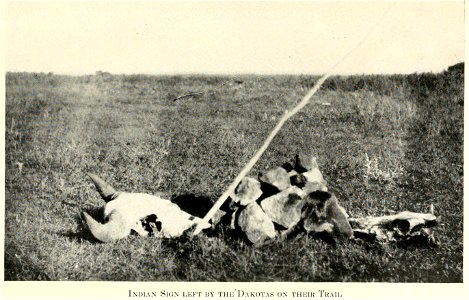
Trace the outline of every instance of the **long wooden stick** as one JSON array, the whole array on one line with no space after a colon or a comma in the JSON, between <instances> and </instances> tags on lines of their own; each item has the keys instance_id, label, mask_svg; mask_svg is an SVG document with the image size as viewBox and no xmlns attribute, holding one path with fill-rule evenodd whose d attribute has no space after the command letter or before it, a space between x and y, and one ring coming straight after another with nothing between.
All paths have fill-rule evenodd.
<instances>
[{"instance_id":1,"label":"long wooden stick","mask_svg":"<svg viewBox=\"0 0 469 300\"><path fill-rule=\"evenodd\" d=\"M204 228L204 224L206 225L216 212L233 192L241 181L249 172L265 151L286 121L294 115L304 107L325 81L329 77L331 76L331 73L325 73L315 84L312 88L296 106L291 111L287 111L282 117L267 138L262 146L234 180L225 192L223 193L203 219L198 224L192 235L196 235Z\"/></svg>"},{"instance_id":2,"label":"long wooden stick","mask_svg":"<svg viewBox=\"0 0 469 300\"><path fill-rule=\"evenodd\" d=\"M333 70L339 65L359 47L378 26L385 18L385 17L395 5L393 2L378 20L377 22L357 44L355 47L350 50L318 80L312 88L296 106L291 111L287 111L267 138L261 148L258 150L254 156L243 169L224 193L223 193L203 219L198 223L192 235L196 235L200 232L213 216L216 212L233 192L241 181L249 172L267 148L273 139L286 121L304 107L308 103L310 99L322 85L332 74Z\"/></svg>"}]
</instances>

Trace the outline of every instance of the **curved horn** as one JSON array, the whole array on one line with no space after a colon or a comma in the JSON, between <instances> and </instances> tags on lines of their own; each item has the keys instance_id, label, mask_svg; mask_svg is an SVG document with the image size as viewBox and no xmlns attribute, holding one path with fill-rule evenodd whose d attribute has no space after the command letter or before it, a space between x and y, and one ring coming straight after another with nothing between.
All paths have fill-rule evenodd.
<instances>
[{"instance_id":1,"label":"curved horn","mask_svg":"<svg viewBox=\"0 0 469 300\"><path fill-rule=\"evenodd\" d=\"M116 194L116 190L110 185L96 175L92 173L87 173L87 175L91 178L99 193L105 202L108 202L112 200L114 195Z\"/></svg>"},{"instance_id":2,"label":"curved horn","mask_svg":"<svg viewBox=\"0 0 469 300\"><path fill-rule=\"evenodd\" d=\"M106 224L102 224L92 218L90 215L85 212L82 213L86 223L93 236L97 239L102 242L109 242L117 240L125 237L130 234L130 229L125 221L123 217L119 212L113 211L109 216L109 220Z\"/></svg>"}]
</instances>

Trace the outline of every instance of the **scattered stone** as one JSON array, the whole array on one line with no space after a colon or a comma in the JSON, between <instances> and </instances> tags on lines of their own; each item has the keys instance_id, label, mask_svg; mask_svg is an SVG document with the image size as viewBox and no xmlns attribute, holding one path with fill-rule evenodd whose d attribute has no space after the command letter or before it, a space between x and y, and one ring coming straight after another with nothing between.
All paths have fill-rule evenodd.
<instances>
[{"instance_id":1,"label":"scattered stone","mask_svg":"<svg viewBox=\"0 0 469 300\"><path fill-rule=\"evenodd\" d=\"M214 215L211 219L212 228L213 227L215 227L221 220L226 214L226 212L220 209L216 211Z\"/></svg>"},{"instance_id":2,"label":"scattered stone","mask_svg":"<svg viewBox=\"0 0 469 300\"><path fill-rule=\"evenodd\" d=\"M328 222L334 224L334 230L337 236L341 237L350 238L353 236L353 231L348 220L348 217L344 208L339 205L336 197L333 193L330 198L326 200L325 207L327 219Z\"/></svg>"},{"instance_id":3,"label":"scattered stone","mask_svg":"<svg viewBox=\"0 0 469 300\"><path fill-rule=\"evenodd\" d=\"M275 187L280 191L282 191L290 187L290 179L288 175L288 173L285 169L280 167L276 167L271 169L264 173L259 177L259 180L267 184L271 185Z\"/></svg>"},{"instance_id":4,"label":"scattered stone","mask_svg":"<svg viewBox=\"0 0 469 300\"><path fill-rule=\"evenodd\" d=\"M276 233L274 225L270 218L266 215L260 206L256 202L252 202L247 206L240 212L238 217L237 222L239 226L249 240L255 245L259 245L263 243L266 239L272 239L276 237Z\"/></svg>"},{"instance_id":5,"label":"scattered stone","mask_svg":"<svg viewBox=\"0 0 469 300\"><path fill-rule=\"evenodd\" d=\"M263 194L262 195L257 201L258 203L264 199L276 194L280 192L280 191L278 188L267 183L265 183L261 181L261 189Z\"/></svg>"},{"instance_id":6,"label":"scattered stone","mask_svg":"<svg viewBox=\"0 0 469 300\"><path fill-rule=\"evenodd\" d=\"M306 195L314 192L317 191L322 191L327 192L328 190L324 182L306 182L305 186L302 188Z\"/></svg>"},{"instance_id":7,"label":"scattered stone","mask_svg":"<svg viewBox=\"0 0 469 300\"><path fill-rule=\"evenodd\" d=\"M321 172L320 172L319 168L315 168L301 174L307 179L307 181L315 183L316 182L324 182L325 184L325 181L323 177Z\"/></svg>"},{"instance_id":8,"label":"scattered stone","mask_svg":"<svg viewBox=\"0 0 469 300\"><path fill-rule=\"evenodd\" d=\"M300 174L296 174L292 176L290 176L290 181L291 185L297 186L297 187L301 188L305 187L306 183L308 182L306 177L304 175Z\"/></svg>"},{"instance_id":9,"label":"scattered stone","mask_svg":"<svg viewBox=\"0 0 469 300\"><path fill-rule=\"evenodd\" d=\"M278 237L284 239L293 234L312 233L331 238L358 238L380 242L420 240L434 242L433 228L438 222L431 209L431 214L417 214L409 212L405 212L392 216L349 219L345 210L339 203L335 195L327 191L327 184L320 171L315 158L300 154L295 157L294 163L287 163L280 167L271 169L259 176L259 180L247 177L242 180L231 197L231 202L227 205L231 217L230 228L240 231L255 245L262 245L266 240ZM219 219L215 216L212 221Z\"/></svg>"},{"instance_id":10,"label":"scattered stone","mask_svg":"<svg viewBox=\"0 0 469 300\"><path fill-rule=\"evenodd\" d=\"M327 192L318 191L308 194L305 198L305 204L302 212L302 216L304 220L303 224L304 228L307 232L320 232L324 231L329 232L334 232L335 235L339 237L345 237L349 238L353 236L353 231L348 221L345 209L338 204L338 201L335 195Z\"/></svg>"},{"instance_id":11,"label":"scattered stone","mask_svg":"<svg viewBox=\"0 0 469 300\"><path fill-rule=\"evenodd\" d=\"M317 232L317 230L322 224L327 222L327 216L325 210L325 201L331 197L330 193L320 191L316 191L307 195L304 199L305 203L302 210L303 225L304 229L308 232L313 231Z\"/></svg>"},{"instance_id":12,"label":"scattered stone","mask_svg":"<svg viewBox=\"0 0 469 300\"><path fill-rule=\"evenodd\" d=\"M312 156L309 156L304 153L300 153L295 156L295 165L294 169L300 173L306 172L315 168L318 168L318 163L317 165L316 157Z\"/></svg>"},{"instance_id":13,"label":"scattered stone","mask_svg":"<svg viewBox=\"0 0 469 300\"><path fill-rule=\"evenodd\" d=\"M242 179L242 180L236 189L235 194L231 196L232 200L242 206L246 206L250 203L256 201L262 194L261 185L259 181L253 178L246 177Z\"/></svg>"},{"instance_id":14,"label":"scattered stone","mask_svg":"<svg viewBox=\"0 0 469 300\"><path fill-rule=\"evenodd\" d=\"M232 201L230 205L231 213L230 228L243 231L249 240L255 244L260 244L266 239L276 235L275 229L279 230L279 235L295 230L305 230L309 232L323 232L332 233L335 228L334 221L342 225L341 220L328 221L326 210L326 200L332 197L327 191L326 184L316 162L316 158L303 155L297 155L292 163L287 163L280 167L273 168L259 176L259 181L252 178L243 179L231 197ZM309 207L305 207L304 197L310 198ZM335 212L334 202L329 210ZM305 196L312 193L312 196Z\"/></svg>"},{"instance_id":15,"label":"scattered stone","mask_svg":"<svg viewBox=\"0 0 469 300\"><path fill-rule=\"evenodd\" d=\"M261 206L264 211L272 220L274 222L288 229L295 225L300 221L301 217L301 210L303 203L302 199L305 193L299 188L295 186L291 186L291 187L279 193L262 200Z\"/></svg>"}]
</instances>

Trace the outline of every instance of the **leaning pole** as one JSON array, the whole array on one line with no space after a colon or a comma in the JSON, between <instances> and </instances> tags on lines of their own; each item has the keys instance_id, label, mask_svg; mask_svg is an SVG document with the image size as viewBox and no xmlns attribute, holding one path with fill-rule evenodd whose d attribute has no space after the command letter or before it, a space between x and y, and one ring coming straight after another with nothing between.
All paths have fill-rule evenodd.
<instances>
[{"instance_id":1,"label":"leaning pole","mask_svg":"<svg viewBox=\"0 0 469 300\"><path fill-rule=\"evenodd\" d=\"M290 111L286 111L275 127L271 132L259 150L255 154L238 175L223 194L219 198L203 219L198 223L192 235L197 235L211 219L217 211L234 191L243 178L246 176L265 151L286 121L298 112L309 102L312 97L319 89L326 80L332 75L335 68L339 65L363 43L385 18L384 18L390 11L395 4L393 2L378 20L375 25L370 28L370 29L362 39L336 63L319 79L298 104Z\"/></svg>"},{"instance_id":2,"label":"leaning pole","mask_svg":"<svg viewBox=\"0 0 469 300\"><path fill-rule=\"evenodd\" d=\"M261 147L244 167L227 189L214 204L210 211L206 215L197 225L193 235L197 235L211 219L217 211L234 191L243 178L245 177L263 154L286 121L302 109L309 102L312 97L331 74L332 73L327 73L318 80L313 87L295 107L290 111L286 111L275 127L271 132Z\"/></svg>"}]
</instances>

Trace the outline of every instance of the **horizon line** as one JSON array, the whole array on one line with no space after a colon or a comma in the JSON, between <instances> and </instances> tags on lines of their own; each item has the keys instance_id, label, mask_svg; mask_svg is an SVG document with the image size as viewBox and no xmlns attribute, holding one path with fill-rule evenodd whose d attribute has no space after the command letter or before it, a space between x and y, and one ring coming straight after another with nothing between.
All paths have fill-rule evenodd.
<instances>
[{"instance_id":1,"label":"horizon line","mask_svg":"<svg viewBox=\"0 0 469 300\"><path fill-rule=\"evenodd\" d=\"M157 73L139 72L134 73L132 72L123 72L115 73L103 70L97 70L92 73L71 72L67 73L48 71L6 70L4 74L13 73L20 73L52 75L67 76L98 76L98 73L122 76L134 76L138 75L147 76L321 76L325 73L285 72L286 73L277 72L279 73L245 72L238 72L240 73L232 72L161 72ZM379 73L375 72L351 73L338 73L330 76L370 76L374 75L381 76L402 75L421 74L429 73L436 74L446 72L450 67L466 62L462 61L451 65L438 71L424 71L402 72L403 73L395 72L391 73L387 72Z\"/></svg>"}]
</instances>

